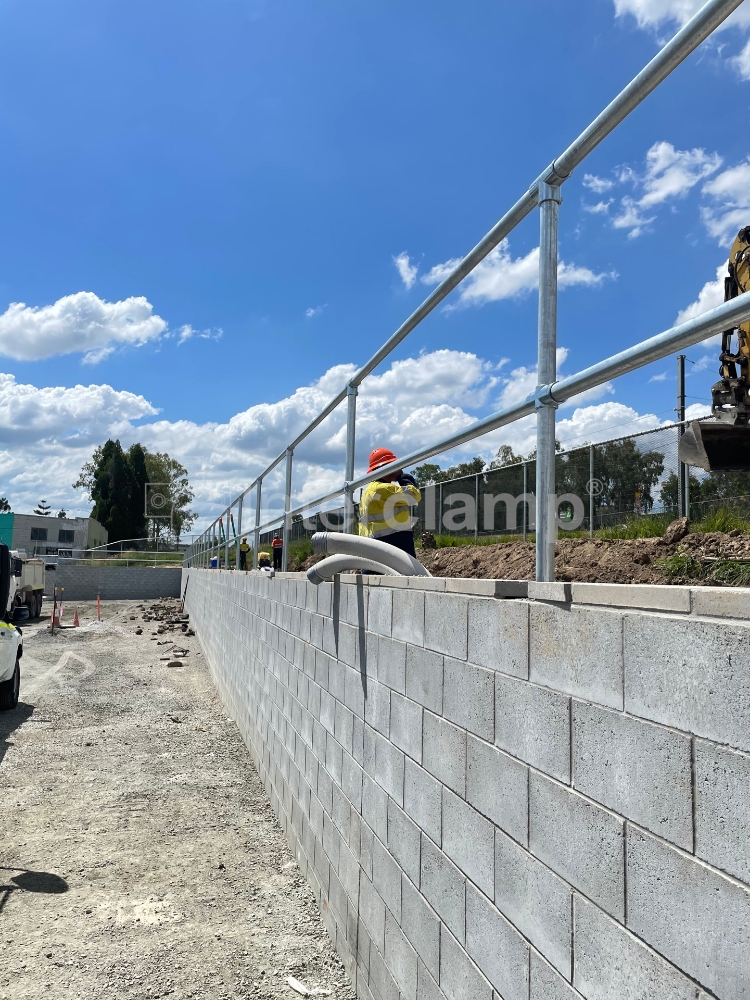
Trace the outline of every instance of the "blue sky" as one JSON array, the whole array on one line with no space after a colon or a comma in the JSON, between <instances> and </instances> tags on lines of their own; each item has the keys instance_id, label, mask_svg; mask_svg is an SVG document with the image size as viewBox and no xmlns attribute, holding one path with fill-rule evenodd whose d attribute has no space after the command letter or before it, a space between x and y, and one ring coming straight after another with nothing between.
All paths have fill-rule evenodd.
<instances>
[{"instance_id":1,"label":"blue sky","mask_svg":"<svg viewBox=\"0 0 750 1000\"><path fill-rule=\"evenodd\" d=\"M362 364L429 292L430 271L466 252L696 8L694 0L579 0L574 4L509 2L356 3L283 0L127 0L0 0L0 372L1 491L22 511L42 497L83 513L88 505L70 486L81 463L108 434L169 451L187 465L197 487L197 509L207 518L249 480L345 381L349 365ZM703 46L602 145L564 186L559 240L568 285L560 291L559 339L568 373L669 326L692 302L717 303L717 269L726 258L727 240L750 216L747 126L750 89L749 9L743 3L735 21ZM527 391L535 380L537 214L531 215L462 295L456 293L401 345L363 396L359 463L377 442L410 451ZM676 366L671 358L559 413L565 444L652 426L673 416ZM294 493L307 498L341 480L341 422L337 417L300 452ZM695 347L689 391L693 403L707 401L715 369L714 350ZM467 449L491 454L500 442L531 448L534 428L527 423Z\"/></svg>"}]
</instances>

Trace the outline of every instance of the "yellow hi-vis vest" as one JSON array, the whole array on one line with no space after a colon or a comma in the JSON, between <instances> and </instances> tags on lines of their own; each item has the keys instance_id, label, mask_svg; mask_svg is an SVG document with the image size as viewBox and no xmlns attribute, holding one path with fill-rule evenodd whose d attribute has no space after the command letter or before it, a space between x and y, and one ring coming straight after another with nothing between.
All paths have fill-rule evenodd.
<instances>
[{"instance_id":1,"label":"yellow hi-vis vest","mask_svg":"<svg viewBox=\"0 0 750 1000\"><path fill-rule=\"evenodd\" d=\"M363 491L359 507L359 535L377 538L382 538L394 533L412 529L412 513L421 499L421 492L416 486L408 485L403 487L396 483L387 483L375 481L369 484Z\"/></svg>"}]
</instances>

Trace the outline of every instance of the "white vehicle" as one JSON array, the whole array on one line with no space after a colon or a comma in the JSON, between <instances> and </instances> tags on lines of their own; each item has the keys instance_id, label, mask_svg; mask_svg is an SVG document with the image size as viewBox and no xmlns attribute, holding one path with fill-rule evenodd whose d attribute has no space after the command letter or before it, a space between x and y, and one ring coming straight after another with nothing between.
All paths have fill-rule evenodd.
<instances>
[{"instance_id":1,"label":"white vehicle","mask_svg":"<svg viewBox=\"0 0 750 1000\"><path fill-rule=\"evenodd\" d=\"M10 558L11 575L7 607L7 621L21 621L31 618L38 618L42 609L42 601L45 584L45 560L41 558L28 558L24 550L11 550L9 554Z\"/></svg>"},{"instance_id":2,"label":"white vehicle","mask_svg":"<svg viewBox=\"0 0 750 1000\"><path fill-rule=\"evenodd\" d=\"M5 613L0 616L0 711L16 708L19 699L20 683L20 660L23 654L22 631L9 620L12 616L8 611L12 607L11 588L13 561L7 546L0 544L0 608L5 608Z\"/></svg>"}]
</instances>

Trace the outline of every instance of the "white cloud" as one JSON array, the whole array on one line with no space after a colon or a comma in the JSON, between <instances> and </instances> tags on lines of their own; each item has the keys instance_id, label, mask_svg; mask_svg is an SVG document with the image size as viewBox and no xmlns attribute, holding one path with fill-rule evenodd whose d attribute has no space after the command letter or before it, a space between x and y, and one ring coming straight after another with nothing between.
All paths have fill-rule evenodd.
<instances>
[{"instance_id":1,"label":"white cloud","mask_svg":"<svg viewBox=\"0 0 750 1000\"><path fill-rule=\"evenodd\" d=\"M404 251L392 258L404 285L408 290L414 285L418 271L418 265L411 264L409 255Z\"/></svg>"},{"instance_id":2,"label":"white cloud","mask_svg":"<svg viewBox=\"0 0 750 1000\"><path fill-rule=\"evenodd\" d=\"M614 171L618 183L632 185L638 196L626 195L621 198L620 207L610 220L614 229L627 229L630 238L638 238L657 216L649 213L656 207L672 199L682 199L698 184L720 168L722 159L717 152L707 153L704 149L678 150L669 142L661 141L653 144L647 152L643 171L639 173L629 166L623 166ZM584 204L584 210L592 213L607 214L614 199L591 206Z\"/></svg>"},{"instance_id":3,"label":"white cloud","mask_svg":"<svg viewBox=\"0 0 750 1000\"><path fill-rule=\"evenodd\" d=\"M594 204L588 204L584 203L582 206L585 211L592 214L607 214L611 205L612 205L615 200L611 198L606 201L600 201Z\"/></svg>"},{"instance_id":4,"label":"white cloud","mask_svg":"<svg viewBox=\"0 0 750 1000\"><path fill-rule=\"evenodd\" d=\"M320 315L326 307L325 305L320 305L315 307L308 307L305 312L305 316L309 319L314 317Z\"/></svg>"},{"instance_id":5,"label":"white cloud","mask_svg":"<svg viewBox=\"0 0 750 1000\"><path fill-rule=\"evenodd\" d=\"M733 67L742 80L750 80L750 40L748 40L739 54L733 57L728 60L729 65Z\"/></svg>"},{"instance_id":6,"label":"white cloud","mask_svg":"<svg viewBox=\"0 0 750 1000\"><path fill-rule=\"evenodd\" d=\"M206 340L220 340L223 335L223 328L209 328L202 331L197 330L189 324L185 324L177 330L174 336L178 336L178 346L195 337ZM169 337L169 334L164 335Z\"/></svg>"},{"instance_id":7,"label":"white cloud","mask_svg":"<svg viewBox=\"0 0 750 1000\"><path fill-rule=\"evenodd\" d=\"M702 186L703 193L714 200L714 206L704 208L701 214L710 236L715 238L723 245L730 245L740 228L748 223L750 212L750 158L745 161L722 172Z\"/></svg>"},{"instance_id":8,"label":"white cloud","mask_svg":"<svg viewBox=\"0 0 750 1000\"><path fill-rule=\"evenodd\" d=\"M84 353L84 361L96 364L120 345L142 345L161 336L167 330L167 323L153 312L153 307L144 296L132 297L113 303L106 302L91 292L79 292L63 297L50 306L30 307L22 303L12 303L0 317L0 353L18 360L35 360L61 354Z\"/></svg>"},{"instance_id":9,"label":"white cloud","mask_svg":"<svg viewBox=\"0 0 750 1000\"><path fill-rule=\"evenodd\" d=\"M675 320L675 325L688 321L716 307L724 302L724 278L727 273L727 267L726 262L722 262L717 269L717 279L705 283L699 293L698 298L679 312Z\"/></svg>"},{"instance_id":10,"label":"white cloud","mask_svg":"<svg viewBox=\"0 0 750 1000\"><path fill-rule=\"evenodd\" d=\"M612 180L601 178L595 175L586 173L583 179L583 185L596 194L600 194L605 193L610 190L615 185Z\"/></svg>"},{"instance_id":11,"label":"white cloud","mask_svg":"<svg viewBox=\"0 0 750 1000\"><path fill-rule=\"evenodd\" d=\"M614 0L615 12L619 18L630 14L636 19L639 26L643 28L656 28L667 22L672 22L679 26L683 25L705 4L705 0ZM726 22L743 28L750 23L750 13L743 4Z\"/></svg>"},{"instance_id":12,"label":"white cloud","mask_svg":"<svg viewBox=\"0 0 750 1000\"><path fill-rule=\"evenodd\" d=\"M509 242L506 238L469 274L459 287L459 304L468 305L524 296L535 290L538 285L539 247L535 248L523 257L512 259ZM576 285L597 286L617 275L613 272L596 274L588 268L561 262L558 269L558 282L560 289ZM421 280L427 284L438 284L457 264L459 259L453 259L432 268Z\"/></svg>"},{"instance_id":13,"label":"white cloud","mask_svg":"<svg viewBox=\"0 0 750 1000\"><path fill-rule=\"evenodd\" d=\"M667 371L654 375L648 379L649 383L656 382L665 382L668 376Z\"/></svg>"}]
</instances>

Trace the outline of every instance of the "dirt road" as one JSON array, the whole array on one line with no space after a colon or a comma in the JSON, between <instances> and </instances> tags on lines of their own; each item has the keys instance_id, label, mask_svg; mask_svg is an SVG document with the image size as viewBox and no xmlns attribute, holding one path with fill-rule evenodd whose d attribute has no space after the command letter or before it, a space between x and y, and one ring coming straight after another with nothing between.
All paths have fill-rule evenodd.
<instances>
[{"instance_id":1,"label":"dirt road","mask_svg":"<svg viewBox=\"0 0 750 1000\"><path fill-rule=\"evenodd\" d=\"M141 624L137 602L103 603L104 632L87 630L96 614L90 603L78 604L84 628L49 635L48 620L24 628L21 697L18 709L0 715L0 998L180 998L299 997L285 982L289 975L334 997L352 999L354 995L324 929L313 898L276 823L246 749L215 693L197 638L178 639L189 652L182 667L169 668L152 624Z\"/></svg>"}]
</instances>

